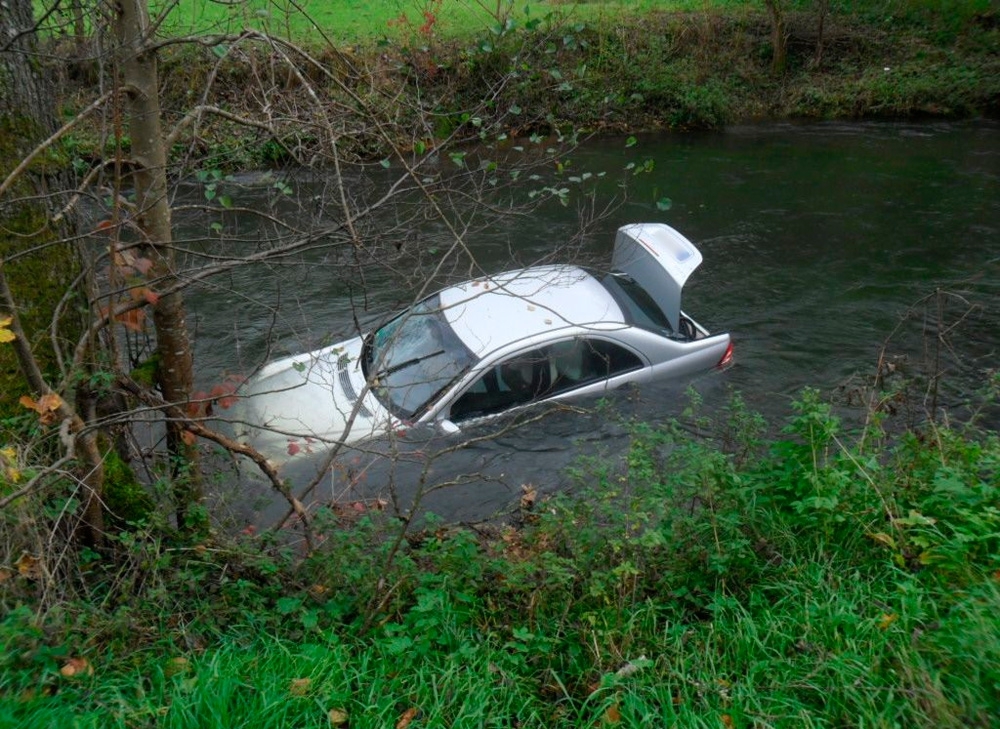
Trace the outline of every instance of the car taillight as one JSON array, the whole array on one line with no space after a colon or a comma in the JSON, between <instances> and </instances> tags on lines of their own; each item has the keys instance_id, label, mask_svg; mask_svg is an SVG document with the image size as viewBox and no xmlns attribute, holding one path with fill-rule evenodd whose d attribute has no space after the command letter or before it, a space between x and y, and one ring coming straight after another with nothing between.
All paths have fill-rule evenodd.
<instances>
[{"instance_id":1,"label":"car taillight","mask_svg":"<svg viewBox=\"0 0 1000 729\"><path fill-rule=\"evenodd\" d=\"M734 355L734 346L732 341L730 340L724 354L717 364L715 368L725 368L733 363Z\"/></svg>"}]
</instances>

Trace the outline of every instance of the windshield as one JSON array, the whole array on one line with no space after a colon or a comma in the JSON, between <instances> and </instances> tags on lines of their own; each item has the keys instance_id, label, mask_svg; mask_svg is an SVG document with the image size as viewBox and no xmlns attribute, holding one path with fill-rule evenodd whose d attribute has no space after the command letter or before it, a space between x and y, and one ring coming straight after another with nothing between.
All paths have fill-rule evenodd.
<instances>
[{"instance_id":1,"label":"windshield","mask_svg":"<svg viewBox=\"0 0 1000 729\"><path fill-rule=\"evenodd\" d=\"M460 340L449 325L441 309L439 295L434 295L401 314L367 337L362 361L364 372L376 396L396 416L408 419L415 417L453 380L468 370L475 361L475 356Z\"/></svg>"}]
</instances>

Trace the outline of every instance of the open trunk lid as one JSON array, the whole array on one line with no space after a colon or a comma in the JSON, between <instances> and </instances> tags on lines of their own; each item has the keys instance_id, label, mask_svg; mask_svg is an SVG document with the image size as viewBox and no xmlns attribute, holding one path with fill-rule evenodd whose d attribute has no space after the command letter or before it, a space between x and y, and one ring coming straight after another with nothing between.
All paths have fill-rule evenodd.
<instances>
[{"instance_id":1,"label":"open trunk lid","mask_svg":"<svg viewBox=\"0 0 1000 729\"><path fill-rule=\"evenodd\" d=\"M680 331L681 293L686 280L702 261L702 255L686 237L667 225L658 223L641 223L622 226L617 233L612 260L612 269L629 276L647 291L664 313L674 331Z\"/></svg>"}]
</instances>

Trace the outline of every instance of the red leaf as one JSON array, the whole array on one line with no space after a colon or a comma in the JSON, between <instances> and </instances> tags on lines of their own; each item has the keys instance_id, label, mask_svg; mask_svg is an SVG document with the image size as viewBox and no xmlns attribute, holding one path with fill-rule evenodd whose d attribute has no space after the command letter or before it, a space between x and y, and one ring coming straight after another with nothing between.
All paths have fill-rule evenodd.
<instances>
[{"instance_id":1,"label":"red leaf","mask_svg":"<svg viewBox=\"0 0 1000 729\"><path fill-rule=\"evenodd\" d=\"M203 416L206 414L208 407L208 402L203 400L204 393L194 393L192 396L192 400L187 403L185 407L185 411L188 417L195 418Z\"/></svg>"},{"instance_id":2,"label":"red leaf","mask_svg":"<svg viewBox=\"0 0 1000 729\"><path fill-rule=\"evenodd\" d=\"M146 287L134 287L129 290L129 293L133 301L145 301L145 302L155 306L158 302L160 298L159 294Z\"/></svg>"},{"instance_id":3,"label":"red leaf","mask_svg":"<svg viewBox=\"0 0 1000 729\"><path fill-rule=\"evenodd\" d=\"M227 409L233 406L239 399L236 395L228 395L218 399L217 402L220 407L224 409Z\"/></svg>"},{"instance_id":4,"label":"red leaf","mask_svg":"<svg viewBox=\"0 0 1000 729\"><path fill-rule=\"evenodd\" d=\"M293 456L300 452L301 448L297 443L293 442L289 442L287 449L288 455Z\"/></svg>"},{"instance_id":5,"label":"red leaf","mask_svg":"<svg viewBox=\"0 0 1000 729\"><path fill-rule=\"evenodd\" d=\"M181 438L185 445L189 446L189 447L194 445L197 439L195 434L188 430L181 430Z\"/></svg>"},{"instance_id":6,"label":"red leaf","mask_svg":"<svg viewBox=\"0 0 1000 729\"><path fill-rule=\"evenodd\" d=\"M143 275L147 275L153 266L154 262L150 259L142 257L133 259L132 265Z\"/></svg>"}]
</instances>

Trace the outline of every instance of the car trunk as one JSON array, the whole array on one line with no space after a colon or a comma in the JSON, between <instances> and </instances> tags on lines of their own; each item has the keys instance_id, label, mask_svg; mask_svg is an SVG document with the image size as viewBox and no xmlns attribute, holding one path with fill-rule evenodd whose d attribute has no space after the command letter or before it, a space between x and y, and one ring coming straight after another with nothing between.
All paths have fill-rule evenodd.
<instances>
[{"instance_id":1,"label":"car trunk","mask_svg":"<svg viewBox=\"0 0 1000 729\"><path fill-rule=\"evenodd\" d=\"M663 312L674 331L680 331L681 295L684 284L690 275L702 262L702 255L690 241L674 229L664 224L648 223L627 225L618 229L612 259L612 269L627 275L646 290Z\"/></svg>"}]
</instances>

